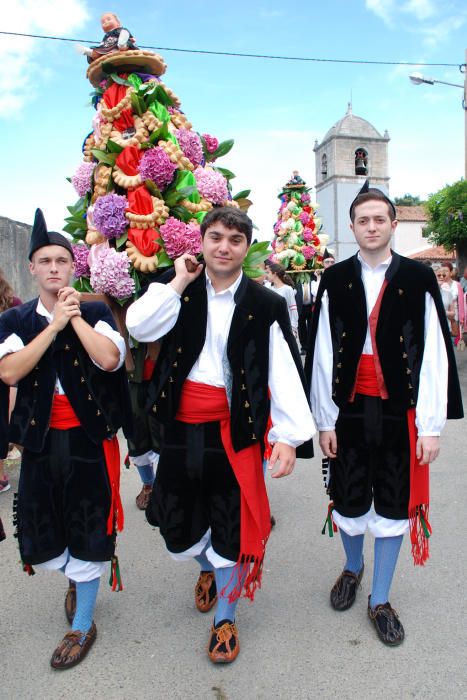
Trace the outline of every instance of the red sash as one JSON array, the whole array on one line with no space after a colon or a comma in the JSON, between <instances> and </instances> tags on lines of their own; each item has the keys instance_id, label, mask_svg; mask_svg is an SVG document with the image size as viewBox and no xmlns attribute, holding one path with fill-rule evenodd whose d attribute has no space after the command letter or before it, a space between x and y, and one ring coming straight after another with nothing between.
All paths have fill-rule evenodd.
<instances>
[{"instance_id":1,"label":"red sash","mask_svg":"<svg viewBox=\"0 0 467 700\"><path fill-rule=\"evenodd\" d=\"M373 355L362 354L358 365L357 376L354 393L370 396L381 396L379 384L377 379L375 363Z\"/></svg>"},{"instance_id":2,"label":"red sash","mask_svg":"<svg viewBox=\"0 0 467 700\"><path fill-rule=\"evenodd\" d=\"M408 511L412 554L415 565L423 565L429 557L429 544L428 540L432 532L431 526L428 520L429 506L429 465L420 463L416 455L416 445L418 437L415 419L415 408L410 408L407 413L410 450L410 488L409 507Z\"/></svg>"},{"instance_id":3,"label":"red sash","mask_svg":"<svg viewBox=\"0 0 467 700\"><path fill-rule=\"evenodd\" d=\"M112 535L115 526L118 531L123 530L124 520L123 506L121 501L119 488L120 484L120 459L118 439L115 435L111 440L104 440L102 444L111 491L111 505L107 523L107 534ZM61 430L65 430L81 426L80 422L69 401L65 395L61 395L55 394L53 400L50 424L50 428Z\"/></svg>"},{"instance_id":4,"label":"red sash","mask_svg":"<svg viewBox=\"0 0 467 700\"><path fill-rule=\"evenodd\" d=\"M240 515L240 554L235 568L236 584L229 596L229 603L238 599L244 590L244 596L253 600L256 588L261 586L262 569L267 541L271 530L269 504L263 474L261 452L259 442L235 453L232 443L230 424L230 412L225 389L186 380L183 387L176 419L186 423L195 423L219 421L220 425L222 443L239 485L241 494Z\"/></svg>"}]
</instances>

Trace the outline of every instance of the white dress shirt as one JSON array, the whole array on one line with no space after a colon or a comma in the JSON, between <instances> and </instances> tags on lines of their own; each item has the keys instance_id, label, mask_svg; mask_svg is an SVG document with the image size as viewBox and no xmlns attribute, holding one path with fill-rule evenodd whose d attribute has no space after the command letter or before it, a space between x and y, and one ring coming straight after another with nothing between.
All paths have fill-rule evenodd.
<instances>
[{"instance_id":1,"label":"white dress shirt","mask_svg":"<svg viewBox=\"0 0 467 700\"><path fill-rule=\"evenodd\" d=\"M271 397L271 418L273 426L268 434L270 443L280 442L296 447L311 438L316 432L315 426L301 381L289 348L278 323L274 322L270 328L269 341L269 373L268 380ZM206 281L208 304L208 313L205 343L200 354L188 375L189 380L219 387L225 387L223 360L235 306L234 296L242 278L242 273L228 289L216 293L207 274ZM130 306L127 312L126 323L131 336L142 342L149 342L160 339L173 328L177 320L181 305L180 297L170 284L151 283L144 295Z\"/></svg>"}]
</instances>

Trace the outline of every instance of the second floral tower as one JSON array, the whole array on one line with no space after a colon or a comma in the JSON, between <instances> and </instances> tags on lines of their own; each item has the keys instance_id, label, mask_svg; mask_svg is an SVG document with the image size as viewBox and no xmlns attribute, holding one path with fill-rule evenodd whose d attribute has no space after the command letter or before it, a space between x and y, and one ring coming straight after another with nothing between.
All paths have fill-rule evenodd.
<instances>
[{"instance_id":1,"label":"second floral tower","mask_svg":"<svg viewBox=\"0 0 467 700\"><path fill-rule=\"evenodd\" d=\"M274 226L274 237L271 244L273 249L272 260L283 265L289 272L294 274L294 278L297 282L306 281L314 271L323 267L322 262L329 236L323 233L321 220L316 215L318 205L311 200L310 189L295 170L292 177L283 187L279 195L280 205L277 221Z\"/></svg>"}]
</instances>

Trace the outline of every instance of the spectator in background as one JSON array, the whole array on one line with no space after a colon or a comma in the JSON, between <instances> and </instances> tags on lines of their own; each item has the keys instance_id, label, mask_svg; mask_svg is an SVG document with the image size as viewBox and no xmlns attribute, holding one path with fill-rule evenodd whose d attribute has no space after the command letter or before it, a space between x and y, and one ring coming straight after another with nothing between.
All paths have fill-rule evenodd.
<instances>
[{"instance_id":1,"label":"spectator in background","mask_svg":"<svg viewBox=\"0 0 467 700\"><path fill-rule=\"evenodd\" d=\"M7 429L9 417L16 393L16 388L11 388L9 392L6 385L2 385L1 390L2 396L5 395L5 399L2 403L2 414L0 420L0 428L2 435L0 449L0 493L7 492L10 488L8 476L5 472L4 465L4 460L7 456L9 446L7 436ZM8 309L22 304L21 300L15 296L11 287L0 268L0 314ZM6 398L9 393L9 399Z\"/></svg>"},{"instance_id":2,"label":"spectator in background","mask_svg":"<svg viewBox=\"0 0 467 700\"><path fill-rule=\"evenodd\" d=\"M298 316L297 305L295 295L295 287L292 278L287 273L285 268L281 265L277 263L272 263L269 268L268 278L272 285L273 290L282 296L286 299L293 334L296 339L298 338Z\"/></svg>"}]
</instances>

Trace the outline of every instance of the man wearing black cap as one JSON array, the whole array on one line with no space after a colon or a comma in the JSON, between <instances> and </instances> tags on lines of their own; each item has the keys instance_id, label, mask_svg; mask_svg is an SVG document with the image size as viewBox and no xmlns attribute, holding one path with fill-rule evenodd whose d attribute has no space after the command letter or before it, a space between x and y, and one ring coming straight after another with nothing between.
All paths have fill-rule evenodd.
<instances>
[{"instance_id":1,"label":"man wearing black cap","mask_svg":"<svg viewBox=\"0 0 467 700\"><path fill-rule=\"evenodd\" d=\"M398 645L404 640L404 627L389 602L389 592L404 532L410 531L412 553L415 564L422 564L428 559L428 538L431 532L428 516L429 497L428 466L439 454L439 435L447 418L461 418L463 411L455 361L448 327L435 277L426 266L396 254L390 248L391 237L397 225L395 207L382 191L368 187L368 180L350 207L351 227L360 249L356 255L327 269L323 275L316 301L307 371L311 378L312 410L320 432L320 447L330 462L328 490L332 499L327 522L330 534L339 527L346 556L344 569L331 590L331 606L339 612L352 607L363 575L363 538L367 527L375 538L373 585L368 602L368 613L380 639L388 645Z\"/></svg>"},{"instance_id":2,"label":"man wearing black cap","mask_svg":"<svg viewBox=\"0 0 467 700\"><path fill-rule=\"evenodd\" d=\"M119 457L115 434L127 418L122 413L128 404L125 372L122 366L125 350L107 306L101 302L81 303L79 293L69 285L74 271L73 250L68 240L60 234L48 231L41 211L37 210L31 238L30 270L38 282L39 297L3 313L0 319L0 379L8 385L18 384L17 399L10 423L10 442L24 446L16 509L17 536L24 570L31 574L37 569L62 571L70 581L64 607L72 628L54 652L50 663L54 668L65 669L74 666L85 657L97 635L93 615L100 577L106 561L114 560L115 532L124 525L119 492Z\"/></svg>"}]
</instances>

